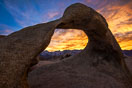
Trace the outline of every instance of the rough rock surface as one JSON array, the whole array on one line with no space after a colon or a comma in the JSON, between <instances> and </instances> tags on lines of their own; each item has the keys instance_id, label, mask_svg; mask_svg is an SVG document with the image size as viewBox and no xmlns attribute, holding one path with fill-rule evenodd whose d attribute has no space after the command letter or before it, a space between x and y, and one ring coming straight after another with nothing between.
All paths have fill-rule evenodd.
<instances>
[{"instance_id":1,"label":"rough rock surface","mask_svg":"<svg viewBox=\"0 0 132 88\"><path fill-rule=\"evenodd\" d=\"M83 31L88 35L89 41L85 49L80 53L74 56L72 56L59 62L53 64L49 64L41 67L35 70L30 73L28 78L31 88L132 88L132 78L130 73L125 64L123 55L121 51L121 49L118 44L108 27L108 25L104 17L91 8L79 3L77 3L68 7L65 11L63 17L59 20L61 20L61 22L57 27L57 28L70 29L68 28L84 30Z\"/></svg>"},{"instance_id":2,"label":"rough rock surface","mask_svg":"<svg viewBox=\"0 0 132 88\"><path fill-rule=\"evenodd\" d=\"M58 23L58 21L52 21L52 22L40 24L33 26L28 27L21 30L13 33L5 37L1 38L0 39L0 88L29 88L27 82L27 73L32 62L38 55L41 52L47 47L53 34L56 27Z\"/></svg>"},{"instance_id":3,"label":"rough rock surface","mask_svg":"<svg viewBox=\"0 0 132 88\"><path fill-rule=\"evenodd\" d=\"M25 28L0 39L0 88L28 88L28 85L26 81L27 72L33 59L41 52L46 48L49 43L55 28L61 28L66 29L71 28L84 30L88 37L89 41L85 49L80 53L74 56L69 57L69 58L53 64L49 64L41 67L31 72L30 73L28 78L29 84L31 88L132 88L132 82L131 75L127 68L125 64L123 55L119 46L109 29L107 23L103 17L98 13L91 8L79 3L77 3L68 7L65 11L63 17L55 21L47 23L37 25Z\"/></svg>"},{"instance_id":4,"label":"rough rock surface","mask_svg":"<svg viewBox=\"0 0 132 88\"><path fill-rule=\"evenodd\" d=\"M129 56L125 58L126 63L131 73L132 73L132 56Z\"/></svg>"}]
</instances>

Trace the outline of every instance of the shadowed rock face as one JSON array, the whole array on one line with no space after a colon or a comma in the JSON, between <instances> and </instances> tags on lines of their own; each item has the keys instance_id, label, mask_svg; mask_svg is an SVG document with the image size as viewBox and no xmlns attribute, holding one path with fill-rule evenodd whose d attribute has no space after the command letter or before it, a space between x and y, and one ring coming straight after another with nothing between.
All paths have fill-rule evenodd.
<instances>
[{"instance_id":1,"label":"shadowed rock face","mask_svg":"<svg viewBox=\"0 0 132 88\"><path fill-rule=\"evenodd\" d=\"M68 58L56 63L43 66L35 70L30 73L28 78L30 87L33 88L132 88L132 82L131 75L126 66L124 60L121 50L118 44L109 29L106 20L102 16L91 8L79 3L77 3L68 7L65 11L63 17L58 20L51 22L37 25L30 27L25 28L6 37L0 39L0 77L1 75L0 84L0 88L29 88L26 81L27 70L28 70L33 59L42 51L46 48L49 43L52 36L55 28L61 28L66 29L70 28L84 30L88 37L89 41L85 49L80 53L74 56Z\"/></svg>"}]
</instances>

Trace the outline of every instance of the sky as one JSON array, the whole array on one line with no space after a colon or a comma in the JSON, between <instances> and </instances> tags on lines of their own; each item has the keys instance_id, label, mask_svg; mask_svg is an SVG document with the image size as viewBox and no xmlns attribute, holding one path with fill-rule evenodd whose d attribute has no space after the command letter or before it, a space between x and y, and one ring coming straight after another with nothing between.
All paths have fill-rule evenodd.
<instances>
[{"instance_id":1,"label":"sky","mask_svg":"<svg viewBox=\"0 0 132 88\"><path fill-rule=\"evenodd\" d=\"M0 0L0 35L8 35L25 27L41 23L43 23L54 20L60 18L63 14L64 10L70 5L74 3L78 3L79 2L84 4L94 9L98 12L102 14L106 19L109 25L109 27L116 38L118 42L123 50L128 50L132 49L132 0ZM83 49L87 45L88 39L88 38L84 32L80 30L70 29L66 30L60 29L56 29L49 45L46 49L46 50L51 51L64 50Z\"/></svg>"}]
</instances>

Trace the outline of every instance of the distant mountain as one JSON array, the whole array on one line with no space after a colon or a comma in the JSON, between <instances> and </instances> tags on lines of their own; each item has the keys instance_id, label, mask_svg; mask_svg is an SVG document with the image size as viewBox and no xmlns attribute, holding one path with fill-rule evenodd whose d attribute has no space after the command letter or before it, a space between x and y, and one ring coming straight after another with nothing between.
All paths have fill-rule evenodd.
<instances>
[{"instance_id":1,"label":"distant mountain","mask_svg":"<svg viewBox=\"0 0 132 88\"><path fill-rule=\"evenodd\" d=\"M82 51L83 50L66 50L62 51L57 51L53 52L43 51L40 55L40 60L49 60L57 58L61 58L59 59L64 58L65 58L65 57L67 54L71 56L72 56ZM123 54L127 56L132 56L132 50L123 50Z\"/></svg>"},{"instance_id":2,"label":"distant mountain","mask_svg":"<svg viewBox=\"0 0 132 88\"><path fill-rule=\"evenodd\" d=\"M72 56L82 51L83 50L66 50L62 51L58 51L52 52L44 51L40 54L39 58L40 56L40 60L47 60L56 58L60 58L61 59L67 56L68 54L68 56Z\"/></svg>"},{"instance_id":3,"label":"distant mountain","mask_svg":"<svg viewBox=\"0 0 132 88\"><path fill-rule=\"evenodd\" d=\"M132 56L132 50L123 50L123 54L128 56Z\"/></svg>"}]
</instances>

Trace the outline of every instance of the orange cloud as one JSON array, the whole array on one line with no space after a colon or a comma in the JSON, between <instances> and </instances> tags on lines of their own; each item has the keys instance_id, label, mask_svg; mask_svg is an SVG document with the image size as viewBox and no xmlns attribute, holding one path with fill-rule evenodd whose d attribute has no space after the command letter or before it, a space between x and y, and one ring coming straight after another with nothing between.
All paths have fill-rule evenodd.
<instances>
[{"instance_id":1,"label":"orange cloud","mask_svg":"<svg viewBox=\"0 0 132 88\"><path fill-rule=\"evenodd\" d=\"M132 31L128 31L130 32L120 33L116 33L115 36L117 40L122 48L123 49L127 49L128 50L132 49Z\"/></svg>"},{"instance_id":2,"label":"orange cloud","mask_svg":"<svg viewBox=\"0 0 132 88\"><path fill-rule=\"evenodd\" d=\"M77 49L81 49L85 47L88 41L88 39L85 33L81 30L70 29L66 30L62 29L58 29L61 30L54 33L56 34L53 35L50 43L46 50L51 51L62 50L60 51L65 50L70 50Z\"/></svg>"},{"instance_id":3,"label":"orange cloud","mask_svg":"<svg viewBox=\"0 0 132 88\"><path fill-rule=\"evenodd\" d=\"M123 33L124 32L131 31L132 29L132 12L131 14L132 10L129 6L132 4L132 3L128 3L128 4L122 6L116 5L118 6L112 6L111 8L111 5L108 5L105 7L106 11L104 10L105 11L101 11L104 9L97 10L98 12L102 12L102 13L107 20L109 24L109 26L112 32L115 33L119 32Z\"/></svg>"},{"instance_id":4,"label":"orange cloud","mask_svg":"<svg viewBox=\"0 0 132 88\"><path fill-rule=\"evenodd\" d=\"M92 0L88 0L84 1L87 2L84 4L92 4L93 6L97 6L94 8L105 17L113 34L114 34L122 49L126 49L128 50L132 49L132 9L131 4L132 6L132 1L127 0L125 0L129 2L125 2L122 0L113 1L113 2L109 0L100 0L100 3L99 0L94 0L95 3L92 2L94 1ZM84 49L88 41L88 39L86 35L83 31L79 30L72 29L66 30L60 30L60 29L56 31L53 36L50 44L47 48L46 50L50 51L65 50L82 49Z\"/></svg>"}]
</instances>

